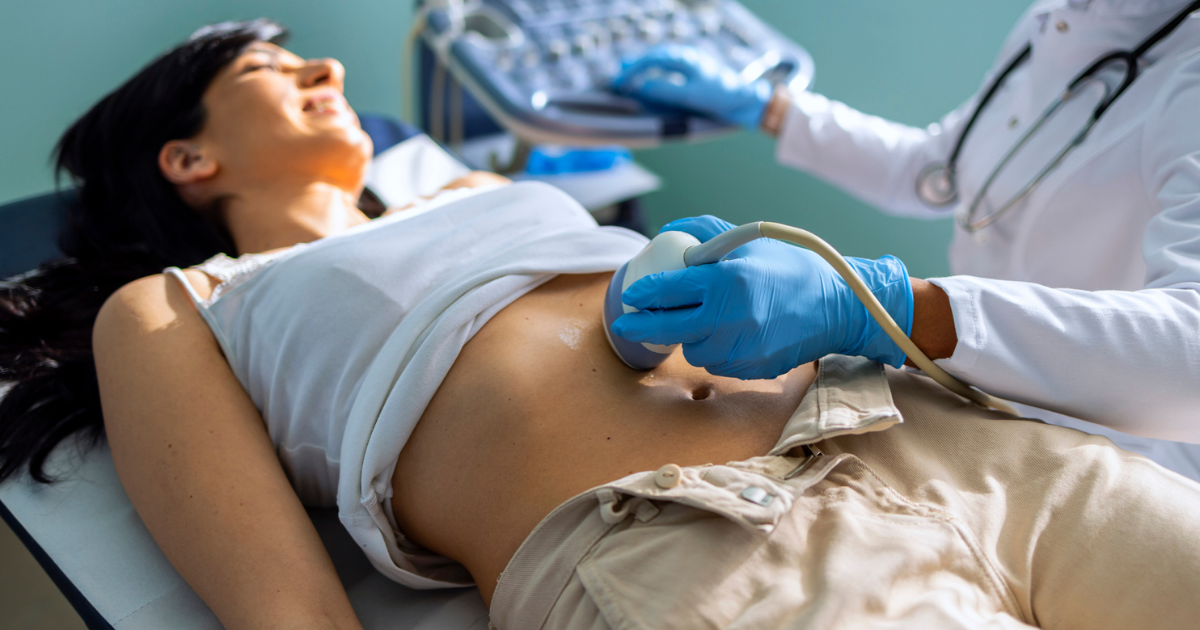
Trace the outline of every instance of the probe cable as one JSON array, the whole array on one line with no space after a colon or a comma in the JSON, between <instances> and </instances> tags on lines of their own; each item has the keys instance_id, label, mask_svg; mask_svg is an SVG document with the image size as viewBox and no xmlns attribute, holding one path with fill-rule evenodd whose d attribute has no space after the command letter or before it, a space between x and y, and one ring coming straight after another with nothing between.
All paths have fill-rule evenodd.
<instances>
[{"instance_id":1,"label":"probe cable","mask_svg":"<svg viewBox=\"0 0 1200 630\"><path fill-rule=\"evenodd\" d=\"M1018 415L1010 405L1003 401L971 387L948 373L928 358L902 330L856 272L832 246L819 237L805 230L773 222L756 222L739 226L716 236L703 244L691 247L684 252L684 261L688 267L717 262L742 245L759 238L772 238L804 247L818 254L838 272L884 331L926 375L947 389L979 405Z\"/></svg>"}]
</instances>

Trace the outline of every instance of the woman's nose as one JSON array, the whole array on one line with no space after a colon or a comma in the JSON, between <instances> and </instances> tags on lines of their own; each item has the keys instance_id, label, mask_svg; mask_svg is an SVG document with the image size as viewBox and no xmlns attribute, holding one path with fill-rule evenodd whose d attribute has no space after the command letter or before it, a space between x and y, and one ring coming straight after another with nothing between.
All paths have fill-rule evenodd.
<instances>
[{"instance_id":1,"label":"woman's nose","mask_svg":"<svg viewBox=\"0 0 1200 630\"><path fill-rule=\"evenodd\" d=\"M335 59L327 58L309 60L301 70L299 76L301 87L313 87L323 85L330 85L339 90L343 89L345 71L343 65Z\"/></svg>"}]
</instances>

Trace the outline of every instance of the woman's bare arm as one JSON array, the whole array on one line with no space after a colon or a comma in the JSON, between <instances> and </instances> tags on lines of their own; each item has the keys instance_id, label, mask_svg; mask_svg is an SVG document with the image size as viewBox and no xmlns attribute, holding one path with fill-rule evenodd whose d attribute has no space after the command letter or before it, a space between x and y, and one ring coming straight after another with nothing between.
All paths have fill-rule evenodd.
<instances>
[{"instance_id":1,"label":"woman's bare arm","mask_svg":"<svg viewBox=\"0 0 1200 630\"><path fill-rule=\"evenodd\" d=\"M331 561L279 463L261 417L226 363L212 334L178 284L164 276L152 276L123 287L104 305L95 324L94 345L106 430L119 476L135 508L167 557L228 628L361 628Z\"/></svg>"}]
</instances>

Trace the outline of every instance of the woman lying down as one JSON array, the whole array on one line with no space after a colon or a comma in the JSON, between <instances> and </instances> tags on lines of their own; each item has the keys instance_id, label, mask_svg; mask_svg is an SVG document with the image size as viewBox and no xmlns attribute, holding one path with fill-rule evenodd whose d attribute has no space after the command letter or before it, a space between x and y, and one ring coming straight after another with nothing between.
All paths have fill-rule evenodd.
<instances>
[{"instance_id":1,"label":"woman lying down","mask_svg":"<svg viewBox=\"0 0 1200 630\"><path fill-rule=\"evenodd\" d=\"M82 206L63 243L73 258L6 286L1 324L6 379L18 382L2 404L4 475L27 468L37 477L53 444L79 429L105 433L128 497L171 562L229 628L358 628L359 624L303 506L332 506L378 570L418 589L477 584L498 629L565 628L1181 628L1200 620L1200 487L1100 438L975 408L919 376L836 355L769 382L712 377L676 355L651 373L630 371L608 350L600 319L602 295L612 271L639 251L646 239L625 230L598 227L574 201L549 186L478 176L415 207L372 220L356 207L372 146L342 96L343 68L333 60L304 61L271 43L282 30L260 21L205 28L100 102L65 134L58 162L82 184Z\"/></svg>"}]
</instances>

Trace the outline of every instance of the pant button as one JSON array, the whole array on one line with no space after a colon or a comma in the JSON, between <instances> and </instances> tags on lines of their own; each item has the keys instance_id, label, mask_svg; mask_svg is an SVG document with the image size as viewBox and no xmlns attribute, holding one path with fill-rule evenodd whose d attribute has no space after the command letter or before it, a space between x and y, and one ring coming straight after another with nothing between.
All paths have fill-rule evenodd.
<instances>
[{"instance_id":1,"label":"pant button","mask_svg":"<svg viewBox=\"0 0 1200 630\"><path fill-rule=\"evenodd\" d=\"M681 467L675 464L668 464L661 467L656 473L654 477L654 481L657 486L663 489L669 489L678 485L681 479L682 473Z\"/></svg>"}]
</instances>

